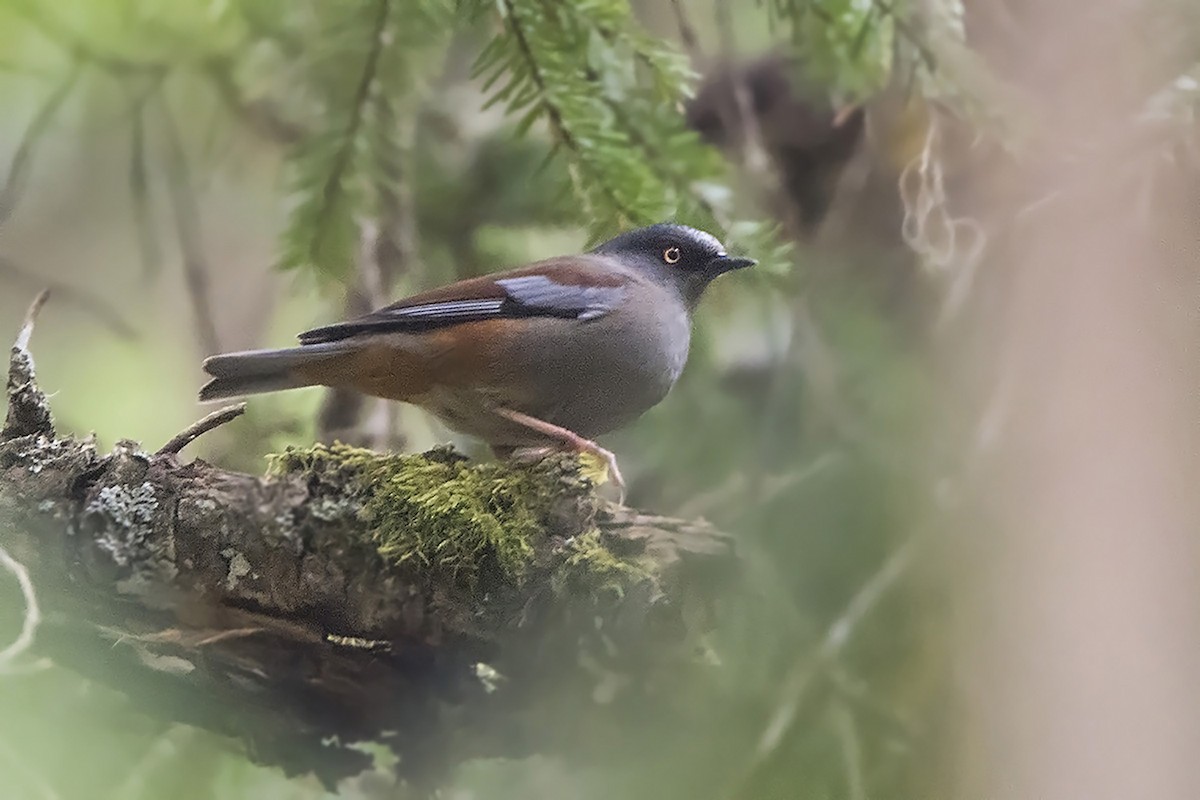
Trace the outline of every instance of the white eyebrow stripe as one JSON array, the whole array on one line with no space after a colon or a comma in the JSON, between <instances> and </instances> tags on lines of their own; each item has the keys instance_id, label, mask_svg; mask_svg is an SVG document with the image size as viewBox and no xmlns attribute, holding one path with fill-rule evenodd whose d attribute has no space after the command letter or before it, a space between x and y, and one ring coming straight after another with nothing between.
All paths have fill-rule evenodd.
<instances>
[{"instance_id":1,"label":"white eyebrow stripe","mask_svg":"<svg viewBox=\"0 0 1200 800\"><path fill-rule=\"evenodd\" d=\"M714 236L705 231L693 228L683 228L691 233L693 238L702 243L724 254L724 248L721 242Z\"/></svg>"}]
</instances>

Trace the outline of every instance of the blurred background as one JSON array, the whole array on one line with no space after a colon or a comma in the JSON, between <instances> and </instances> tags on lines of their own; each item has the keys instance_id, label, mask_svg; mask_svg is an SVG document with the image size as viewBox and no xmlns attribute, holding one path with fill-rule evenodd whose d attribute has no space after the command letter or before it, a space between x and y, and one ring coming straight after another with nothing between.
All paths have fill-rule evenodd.
<instances>
[{"instance_id":1,"label":"blurred background","mask_svg":"<svg viewBox=\"0 0 1200 800\"><path fill-rule=\"evenodd\" d=\"M546 758L464 765L445 794L453 798L616 797L823 798L1197 796L1198 695L1196 493L1197 146L1200 22L1190 2L869 0L346 0L0 0L0 330L15 333L34 294L52 288L33 348L61 428L109 446L125 437L155 448L207 411L195 403L203 357L222 350L289 345L295 333L451 280L585 248L624 228L670 219L708 229L761 265L715 283L700 307L688 370L667 401L604 443L620 455L632 506L709 521L737 535L745 576L723 599L692 729L629 733L636 746L583 767ZM319 784L255 766L228 741L138 714L115 692L36 660L0 677L0 798L326 797ZM322 440L417 451L455 438L419 411L314 389L253 399L246 416L198 441L194 453L221 466L261 474L266 454ZM404 796L397 790L354 785L343 796ZM19 603L15 587L0 581L0 603Z\"/></svg>"}]
</instances>

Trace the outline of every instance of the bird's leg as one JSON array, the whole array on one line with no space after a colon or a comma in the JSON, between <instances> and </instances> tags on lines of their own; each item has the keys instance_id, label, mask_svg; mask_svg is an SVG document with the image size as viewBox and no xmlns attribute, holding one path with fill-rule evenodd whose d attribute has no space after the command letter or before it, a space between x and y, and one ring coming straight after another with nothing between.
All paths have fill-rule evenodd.
<instances>
[{"instance_id":1,"label":"bird's leg","mask_svg":"<svg viewBox=\"0 0 1200 800\"><path fill-rule=\"evenodd\" d=\"M518 447L510 445L492 445L491 448L496 458L503 461L511 461L523 464L533 464L547 457L556 451L556 447L550 446Z\"/></svg>"},{"instance_id":2,"label":"bird's leg","mask_svg":"<svg viewBox=\"0 0 1200 800\"><path fill-rule=\"evenodd\" d=\"M556 451L556 447L550 446L520 447L509 446L493 446L493 452L499 460L511 460L521 463L533 463L543 459Z\"/></svg>"},{"instance_id":3,"label":"bird's leg","mask_svg":"<svg viewBox=\"0 0 1200 800\"><path fill-rule=\"evenodd\" d=\"M624 498L625 483L618 467L615 455L595 442L585 438L567 429L514 410L498 407L495 412L504 418L561 442L576 452L582 453L587 452L599 457L607 466L610 478Z\"/></svg>"}]
</instances>

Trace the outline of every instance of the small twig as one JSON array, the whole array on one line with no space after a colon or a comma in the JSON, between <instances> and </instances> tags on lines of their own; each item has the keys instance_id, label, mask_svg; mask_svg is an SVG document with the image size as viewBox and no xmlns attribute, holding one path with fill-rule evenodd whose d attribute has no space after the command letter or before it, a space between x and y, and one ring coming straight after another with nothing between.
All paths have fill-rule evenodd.
<instances>
[{"instance_id":1,"label":"small twig","mask_svg":"<svg viewBox=\"0 0 1200 800\"><path fill-rule=\"evenodd\" d=\"M841 615L828 629L818 655L824 663L831 663L839 657L863 621L878 605L881 600L910 568L923 538L918 536L908 540L889 557L880 568L859 590L850 601Z\"/></svg>"},{"instance_id":2,"label":"small twig","mask_svg":"<svg viewBox=\"0 0 1200 800\"><path fill-rule=\"evenodd\" d=\"M836 697L850 709L867 716L887 730L894 740L907 746L921 735L921 731L909 718L880 698L874 697L869 690L866 682L859 678L853 677L844 669L833 664L826 672L831 690Z\"/></svg>"},{"instance_id":3,"label":"small twig","mask_svg":"<svg viewBox=\"0 0 1200 800\"><path fill-rule=\"evenodd\" d=\"M60 796L48 782L28 765L28 760L17 753L4 741L0 741L0 761L4 762L10 775L15 775L19 781L25 783L30 788L36 791L36 795L44 800L60 800Z\"/></svg>"},{"instance_id":4,"label":"small twig","mask_svg":"<svg viewBox=\"0 0 1200 800\"><path fill-rule=\"evenodd\" d=\"M278 104L268 99L251 99L244 96L234 77L232 60L222 58L210 60L204 69L212 81L217 94L225 104L251 131L268 140L283 145L295 145L311 134L300 123L286 116Z\"/></svg>"},{"instance_id":5,"label":"small twig","mask_svg":"<svg viewBox=\"0 0 1200 800\"><path fill-rule=\"evenodd\" d=\"M862 746L853 713L846 705L838 703L832 710L834 727L841 745L846 778L846 800L866 800L867 796L865 784Z\"/></svg>"},{"instance_id":6,"label":"small twig","mask_svg":"<svg viewBox=\"0 0 1200 800\"><path fill-rule=\"evenodd\" d=\"M733 797L740 796L741 791L778 750L789 732L795 728L799 714L812 690L837 662L864 620L910 568L924 538L918 536L909 540L896 550L850 600L843 612L829 627L815 653L806 654L798 660L785 680L783 690L775 705L777 711L768 722L749 764L737 777L727 795Z\"/></svg>"},{"instance_id":7,"label":"small twig","mask_svg":"<svg viewBox=\"0 0 1200 800\"><path fill-rule=\"evenodd\" d=\"M139 338L137 330L121 316L119 312L104 299L85 290L57 280L50 280L32 273L22 268L6 257L0 255L0 275L6 275L32 288L39 287L47 287L61 301L73 304L90 315L121 338L132 340Z\"/></svg>"},{"instance_id":8,"label":"small twig","mask_svg":"<svg viewBox=\"0 0 1200 800\"><path fill-rule=\"evenodd\" d=\"M776 475L759 474L758 470L752 475L756 483L754 492L748 495L751 490L748 486L749 480L744 473L734 472L721 484L687 501L677 509L678 515L687 518L708 516L717 510L730 507L738 498L750 496L758 506L766 506L786 493L794 491L801 485L826 471L846 456L845 452L838 450L830 450L819 455L806 464L788 472Z\"/></svg>"},{"instance_id":9,"label":"small twig","mask_svg":"<svg viewBox=\"0 0 1200 800\"><path fill-rule=\"evenodd\" d=\"M161 271L162 255L153 212L147 154L145 108L147 97L143 96L135 99L132 112L130 146L130 158L128 180L134 220L142 262L143 277L153 280Z\"/></svg>"},{"instance_id":10,"label":"small twig","mask_svg":"<svg viewBox=\"0 0 1200 800\"><path fill-rule=\"evenodd\" d=\"M166 174L188 291L193 307L199 340L207 355L221 352L220 342L208 293L208 275L207 260L204 254L200 224L200 214L191 180L187 159L174 119L164 97L160 97L159 104L167 149Z\"/></svg>"},{"instance_id":11,"label":"small twig","mask_svg":"<svg viewBox=\"0 0 1200 800\"><path fill-rule=\"evenodd\" d=\"M35 322L51 293L51 289L43 289L33 300L27 311L23 321L22 327L14 344L14 349L28 350Z\"/></svg>"},{"instance_id":12,"label":"small twig","mask_svg":"<svg viewBox=\"0 0 1200 800\"><path fill-rule=\"evenodd\" d=\"M881 13L891 18L896 31L913 46L925 67L931 71L937 69L937 58L919 32L903 14L899 13L892 3L885 0L872 0L872 6Z\"/></svg>"},{"instance_id":13,"label":"small twig","mask_svg":"<svg viewBox=\"0 0 1200 800\"><path fill-rule=\"evenodd\" d=\"M158 450L156 455L164 456L177 454L184 448L204 434L236 419L244 414L246 410L246 403L241 403L223 408L208 415L194 423L171 439Z\"/></svg>"},{"instance_id":14,"label":"small twig","mask_svg":"<svg viewBox=\"0 0 1200 800\"><path fill-rule=\"evenodd\" d=\"M250 637L263 633L264 629L259 627L248 627L222 631L201 639L195 642L195 646L199 648L211 646L229 640Z\"/></svg>"},{"instance_id":15,"label":"small twig","mask_svg":"<svg viewBox=\"0 0 1200 800\"><path fill-rule=\"evenodd\" d=\"M685 50L693 62L693 66L699 66L705 59L704 53L700 47L696 31L689 18L681 0L671 0L671 4L676 20L681 42Z\"/></svg>"},{"instance_id":16,"label":"small twig","mask_svg":"<svg viewBox=\"0 0 1200 800\"><path fill-rule=\"evenodd\" d=\"M7 177L0 189L0 226L8 221L18 204L26 188L34 154L37 146L75 85L80 73L80 64L76 62L58 86L45 100L24 133L10 163Z\"/></svg>"},{"instance_id":17,"label":"small twig","mask_svg":"<svg viewBox=\"0 0 1200 800\"><path fill-rule=\"evenodd\" d=\"M0 652L0 673L7 672L17 657L28 651L32 646L37 628L42 620L34 589L27 570L24 565L14 559L4 548L0 546L0 564L16 578L24 597L25 613L21 630L14 642ZM28 341L27 331L32 327L28 324L26 329L22 331L22 336Z\"/></svg>"}]
</instances>

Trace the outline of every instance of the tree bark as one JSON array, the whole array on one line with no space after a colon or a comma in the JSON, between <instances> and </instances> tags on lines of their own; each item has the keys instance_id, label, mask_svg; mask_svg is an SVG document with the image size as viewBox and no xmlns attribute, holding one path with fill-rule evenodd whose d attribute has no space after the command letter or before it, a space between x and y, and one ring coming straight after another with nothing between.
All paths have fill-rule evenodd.
<instances>
[{"instance_id":1,"label":"tree bark","mask_svg":"<svg viewBox=\"0 0 1200 800\"><path fill-rule=\"evenodd\" d=\"M266 478L232 473L200 461L182 465L174 453L152 454L128 440L102 455L92 439L57 435L28 347L32 315L9 360L7 420L0 434L0 545L29 569L43 613L34 648L64 666L122 691L148 714L216 731L241 742L250 758L295 774L313 772L329 785L365 770L373 761L360 743L379 744L398 755L401 775L412 782L434 783L456 764L471 757L573 751L581 714L610 714L663 697L677 672L694 667L695 638L706 624L709 597L735 559L728 538L705 524L650 516L599 499L572 457L552 458L538 465L473 464L445 449L418 456L390 456L341 447L289 452L277 458ZM601 685L625 687L613 697L597 690Z\"/></svg>"}]
</instances>

